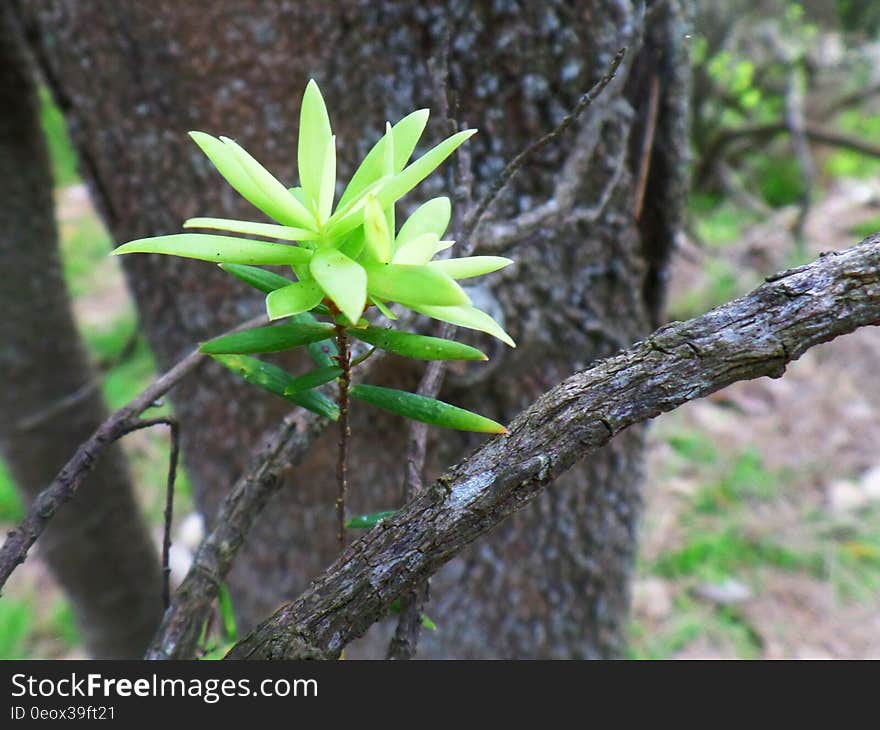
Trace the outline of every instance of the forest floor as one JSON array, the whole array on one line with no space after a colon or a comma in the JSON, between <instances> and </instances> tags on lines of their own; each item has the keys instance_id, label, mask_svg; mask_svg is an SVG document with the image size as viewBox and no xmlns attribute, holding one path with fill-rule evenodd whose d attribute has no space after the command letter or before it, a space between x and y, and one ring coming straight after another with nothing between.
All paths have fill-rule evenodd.
<instances>
[{"instance_id":1,"label":"forest floor","mask_svg":"<svg viewBox=\"0 0 880 730\"><path fill-rule=\"evenodd\" d=\"M629 655L636 658L815 657L880 657L880 387L876 376L880 354L880 329L869 328L812 350L790 367L784 377L741 383L657 419L650 429L640 553L634 586ZM800 251L787 231L796 211L782 208L766 221L738 229L731 243L710 234L701 246L687 240L675 257L670 285L670 317L684 319L750 290L766 275L829 250L851 246L869 232L880 229L880 185L838 179L813 207ZM83 335L95 361L111 359L124 349L136 332L136 318L116 260L106 255L110 244L80 184L60 188L57 199L66 273ZM12 578L0 603L0 658L83 656L72 612L36 552ZM167 442L162 434L143 431L124 440L145 512L159 540ZM153 361L145 344L139 340L128 357L107 372L103 389L111 407L118 407L139 391L153 374ZM10 480L0 464L0 529L6 530L21 516L21 508ZM179 492L177 514L184 518L191 510L185 476ZM181 530L193 533L191 518Z\"/></svg>"}]
</instances>

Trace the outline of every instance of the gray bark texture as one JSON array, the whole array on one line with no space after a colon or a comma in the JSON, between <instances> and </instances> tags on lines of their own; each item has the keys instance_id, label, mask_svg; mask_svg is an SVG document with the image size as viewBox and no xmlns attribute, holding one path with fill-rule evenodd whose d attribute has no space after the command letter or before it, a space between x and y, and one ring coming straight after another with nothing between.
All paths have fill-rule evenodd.
<instances>
[{"instance_id":1,"label":"gray bark texture","mask_svg":"<svg viewBox=\"0 0 880 730\"><path fill-rule=\"evenodd\" d=\"M450 24L449 85L457 120L481 131L469 144L478 197L519 149L554 126L598 76L621 45L630 47L629 60L579 130L543 150L501 199L494 215L502 221L546 200L576 139L589 146L592 162L577 194L577 203L589 207L608 191L605 213L594 221L564 221L529 235L511 251L518 265L471 291L473 299L501 319L520 347L492 352L490 365L450 371L441 397L504 421L573 371L644 336L659 316L666 256L680 224L686 148L686 74L679 47L685 36L677 3L657 4L644 33L635 1L598 2L272 2L224 0L210 3L51 0L17 6L70 125L96 201L117 241L178 231L183 219L197 214L254 217L184 135L189 128L233 136L280 178L294 184L297 103L310 76L320 82L340 144L340 170L345 175L382 131L384 123L419 107L439 107L429 63L441 56L445 24ZM569 472L558 484L440 572L432 583L430 613L442 630L423 639L419 657L599 657L619 655L628 604L627 583L634 556L643 434L634 428ZM269 505L228 576L237 612L245 630L306 587L335 557L334 488L335 434L326 432ZM277 420L285 407L235 382L217 369L205 368L202 378L184 384L175 397L185 456L200 507L210 519L264 430ZM124 262L149 340L163 369L190 346L259 311L260 300L205 264L134 255ZM349 509L357 514L399 505L406 423L361 407L353 411ZM479 442L470 437L434 433L428 477ZM388 360L371 382L411 388L419 381L418 365ZM382 657L393 622L385 622L349 653ZM642 169L646 171L642 214L635 220L634 200ZM442 119L429 124L426 142L435 142L446 132ZM660 81L653 124L647 102L653 79ZM449 189L439 178L425 195Z\"/></svg>"},{"instance_id":2,"label":"gray bark texture","mask_svg":"<svg viewBox=\"0 0 880 730\"><path fill-rule=\"evenodd\" d=\"M811 264L774 275L754 292L689 321L670 323L630 348L564 380L541 397L512 422L509 434L493 438L436 480L427 490L354 544L298 599L280 609L232 649L227 659L332 658L386 612L394 598L425 580L479 537L533 501L577 461L612 443L628 428L741 380L782 376L788 364L810 348L865 326L880 324L880 237L877 233L851 249L824 255Z\"/></svg>"},{"instance_id":3,"label":"gray bark texture","mask_svg":"<svg viewBox=\"0 0 880 730\"><path fill-rule=\"evenodd\" d=\"M96 374L81 347L62 273L54 211L52 176L39 119L35 77L8 5L0 8L0 164L0 307L0 367L5 383L0 392L0 450L27 502L45 488L81 442L107 417ZM70 597L89 652L97 658L131 658L141 656L161 618L161 589L158 557L139 514L122 451L116 446L109 448L74 501L70 502L41 538L40 549L52 572Z\"/></svg>"}]
</instances>

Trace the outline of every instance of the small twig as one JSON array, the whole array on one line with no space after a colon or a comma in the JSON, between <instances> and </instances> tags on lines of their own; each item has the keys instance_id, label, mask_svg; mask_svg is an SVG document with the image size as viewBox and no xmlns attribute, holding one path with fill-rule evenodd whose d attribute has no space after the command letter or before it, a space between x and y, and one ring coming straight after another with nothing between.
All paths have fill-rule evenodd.
<instances>
[{"instance_id":1,"label":"small twig","mask_svg":"<svg viewBox=\"0 0 880 730\"><path fill-rule=\"evenodd\" d=\"M650 82L644 133L643 132L638 174L636 182L633 209L633 219L639 221L641 217L649 173L659 106L659 76L655 73L651 78Z\"/></svg>"},{"instance_id":2,"label":"small twig","mask_svg":"<svg viewBox=\"0 0 880 730\"><path fill-rule=\"evenodd\" d=\"M621 48L612 60L606 72L594 86L581 97L573 108L554 129L526 147L509 162L485 195L468 215L464 227L464 234L467 238L476 230L486 212L516 174L531 157L564 133L595 100L613 79L626 53L626 48Z\"/></svg>"},{"instance_id":3,"label":"small twig","mask_svg":"<svg viewBox=\"0 0 880 730\"><path fill-rule=\"evenodd\" d=\"M341 375L338 380L339 384L337 399L339 410L338 428L339 432L337 470L336 469L337 485L336 512L337 516L337 535L340 551L344 549L346 540L345 519L345 503L347 487L347 472L348 444L350 435L349 414L349 392L351 381L351 355L347 333L344 325L336 323L336 340L338 353L335 357L342 371Z\"/></svg>"},{"instance_id":4,"label":"small twig","mask_svg":"<svg viewBox=\"0 0 880 730\"><path fill-rule=\"evenodd\" d=\"M32 503L23 521L13 530L9 532L0 552L0 590L17 566L23 562L29 551L59 508L74 496L86 475L94 466L100 456L108 446L130 431L135 424L143 423L138 417L189 374L199 367L207 357L197 349L190 353L157 379L130 402L112 414L98 428L77 450L49 486L38 494ZM234 328L231 332L264 324L267 318L263 315Z\"/></svg>"},{"instance_id":5,"label":"small twig","mask_svg":"<svg viewBox=\"0 0 880 730\"><path fill-rule=\"evenodd\" d=\"M170 445L169 462L166 489L166 501L164 515L164 524L162 558L163 592L163 607L166 611L170 605L170 578L171 574L170 561L171 537L175 483L179 452L180 432L178 422L169 419Z\"/></svg>"}]
</instances>

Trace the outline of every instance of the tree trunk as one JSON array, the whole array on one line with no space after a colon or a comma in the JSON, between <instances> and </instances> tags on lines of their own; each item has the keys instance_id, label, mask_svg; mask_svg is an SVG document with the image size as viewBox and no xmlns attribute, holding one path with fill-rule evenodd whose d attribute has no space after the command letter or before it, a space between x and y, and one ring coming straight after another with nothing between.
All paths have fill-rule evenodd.
<instances>
[{"instance_id":1,"label":"tree trunk","mask_svg":"<svg viewBox=\"0 0 880 730\"><path fill-rule=\"evenodd\" d=\"M680 221L686 118L680 20L669 2L652 11L643 48L636 2L405 3L270 3L231 0L193 7L171 1L77 3L58 0L20 8L68 118L100 208L117 240L175 231L192 214L254 216L209 167L183 133L190 128L233 136L283 180L294 183L297 102L310 76L322 86L339 140L342 172L348 172L385 124L422 105L439 108L428 61L440 57L445 22L450 22L449 82L459 120L482 131L469 144L478 196L516 152L559 122L623 44L631 48L620 77L587 115L582 141L596 146L577 202L589 207L609 189L608 205L598 220L547 227L514 247L516 267L471 290L472 297L502 319L520 347L492 352L491 365L453 371L443 397L504 421L567 373L642 336L659 315L665 259ZM625 433L441 573L432 584L430 613L441 629L423 642L422 656L595 657L619 654L627 605L627 583L634 553L643 434ZM328 432L267 510L230 577L236 609L245 629L299 591L334 557L334 434ZM124 262L151 342L163 367L190 345L259 310L261 301L205 264L134 255ZM211 369L179 391L174 404L183 427L185 453L200 505L209 518L255 440L283 407ZM395 507L399 500L406 424L362 408L354 410L350 510L356 512ZM499 203L496 216L507 217L546 200L578 134L570 134L542 151ZM436 434L430 473L461 456L477 440L445 432ZM417 365L389 360L373 382L403 386L417 382ZM382 626L350 651L381 656ZM437 119L427 129L434 142L446 131Z\"/></svg>"},{"instance_id":2,"label":"tree trunk","mask_svg":"<svg viewBox=\"0 0 880 730\"><path fill-rule=\"evenodd\" d=\"M0 9L0 147L0 268L5 273L0 288L0 367L6 383L0 391L0 449L27 500L46 487L76 448L107 416L96 374L90 367L78 337L62 273L54 214L52 176L39 119L35 82L8 5ZM111 447L77 496L53 522L38 544L52 571L71 599L90 654L100 658L132 658L142 655L161 617L161 583L157 556L136 506L123 454L118 446Z\"/></svg>"}]
</instances>

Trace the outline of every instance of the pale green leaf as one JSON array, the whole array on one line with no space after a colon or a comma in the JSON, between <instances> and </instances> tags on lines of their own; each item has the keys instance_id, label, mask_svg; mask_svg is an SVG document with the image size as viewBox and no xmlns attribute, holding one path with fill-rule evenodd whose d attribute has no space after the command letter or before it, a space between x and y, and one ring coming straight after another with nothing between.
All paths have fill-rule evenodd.
<instances>
[{"instance_id":1,"label":"pale green leaf","mask_svg":"<svg viewBox=\"0 0 880 730\"><path fill-rule=\"evenodd\" d=\"M429 262L429 266L446 273L454 279L465 279L479 276L499 270L513 263L512 259L496 256L475 256L471 257L443 259Z\"/></svg>"},{"instance_id":2,"label":"pale green leaf","mask_svg":"<svg viewBox=\"0 0 880 730\"><path fill-rule=\"evenodd\" d=\"M447 229L451 216L451 204L448 197L437 197L426 202L417 208L404 223L398 233L394 246L398 249L404 246L409 242L427 233L434 233L437 239L441 238Z\"/></svg>"},{"instance_id":3,"label":"pale green leaf","mask_svg":"<svg viewBox=\"0 0 880 730\"><path fill-rule=\"evenodd\" d=\"M392 262L396 264L425 265L430 261L434 254L438 240L436 234L427 232L409 241L397 249L392 258Z\"/></svg>"},{"instance_id":4,"label":"pale green leaf","mask_svg":"<svg viewBox=\"0 0 880 730\"><path fill-rule=\"evenodd\" d=\"M470 304L466 294L456 282L447 275L426 266L421 266L390 264L374 264L366 266L368 279L368 291L374 296L383 300L400 302L409 306L413 304L443 306Z\"/></svg>"},{"instance_id":5,"label":"pale green leaf","mask_svg":"<svg viewBox=\"0 0 880 730\"><path fill-rule=\"evenodd\" d=\"M314 215L308 210L269 172L245 150L232 139L225 137L220 137L221 141L234 153L242 167L256 184L265 197L271 207L266 211L272 218L285 225L313 230L317 228Z\"/></svg>"},{"instance_id":6,"label":"pale green leaf","mask_svg":"<svg viewBox=\"0 0 880 730\"><path fill-rule=\"evenodd\" d=\"M374 196L370 195L366 204L364 212L364 223L363 227L365 243L365 256L370 260L381 263L386 263L391 259L392 245L392 235L389 229L385 213L379 205Z\"/></svg>"},{"instance_id":7,"label":"pale green leaf","mask_svg":"<svg viewBox=\"0 0 880 730\"><path fill-rule=\"evenodd\" d=\"M386 138L384 134L368 153L356 171L339 201L340 207L361 195L365 189L384 176ZM394 141L394 163L399 166L394 172L401 171L412 154L428 120L428 110L422 109L409 114L392 127L392 134Z\"/></svg>"},{"instance_id":8,"label":"pale green leaf","mask_svg":"<svg viewBox=\"0 0 880 730\"><path fill-rule=\"evenodd\" d=\"M317 84L314 80L310 80L304 93L301 106L298 145L298 167L300 182L307 200L317 203L321 194L325 157L332 131L325 104Z\"/></svg>"},{"instance_id":9,"label":"pale green leaf","mask_svg":"<svg viewBox=\"0 0 880 730\"><path fill-rule=\"evenodd\" d=\"M295 378L279 367L246 355L222 355L211 355L216 360L249 382L276 395L332 420L338 420L339 410L334 402L318 390L298 391L285 396L285 390Z\"/></svg>"},{"instance_id":10,"label":"pale green leaf","mask_svg":"<svg viewBox=\"0 0 880 730\"><path fill-rule=\"evenodd\" d=\"M220 336L202 344L199 350L209 354L250 354L280 352L304 345L324 340L333 336L335 329L333 324L312 320L280 325L264 326Z\"/></svg>"},{"instance_id":11,"label":"pale green leaf","mask_svg":"<svg viewBox=\"0 0 880 730\"><path fill-rule=\"evenodd\" d=\"M484 361L488 359L485 354L475 348L465 344L446 339L422 335L386 328L368 326L364 328L352 328L348 330L353 337L386 351L409 358L424 360L463 360Z\"/></svg>"},{"instance_id":12,"label":"pale green leaf","mask_svg":"<svg viewBox=\"0 0 880 730\"><path fill-rule=\"evenodd\" d=\"M467 328L485 332L493 336L512 347L516 347L515 342L492 317L473 306L440 306L406 305L420 313L436 319Z\"/></svg>"},{"instance_id":13,"label":"pale green leaf","mask_svg":"<svg viewBox=\"0 0 880 730\"><path fill-rule=\"evenodd\" d=\"M273 320L312 310L323 298L324 294L321 288L315 280L307 280L288 284L284 287L270 292L266 298L266 306L269 319Z\"/></svg>"},{"instance_id":14,"label":"pale green leaf","mask_svg":"<svg viewBox=\"0 0 880 730\"><path fill-rule=\"evenodd\" d=\"M352 323L356 323L360 317L366 304L367 284L367 276L362 266L339 251L332 249L317 249L310 263L310 271L326 294Z\"/></svg>"},{"instance_id":15,"label":"pale green leaf","mask_svg":"<svg viewBox=\"0 0 880 730\"><path fill-rule=\"evenodd\" d=\"M292 241L309 241L317 238L317 233L309 230L273 224L218 218L202 217L200 218L191 218L184 222L183 229L196 228L220 230L249 235L254 235Z\"/></svg>"},{"instance_id":16,"label":"pale green leaf","mask_svg":"<svg viewBox=\"0 0 880 730\"><path fill-rule=\"evenodd\" d=\"M440 252L447 249L451 248L455 244L455 240L440 240L437 244L435 251L435 255Z\"/></svg>"},{"instance_id":17,"label":"pale green leaf","mask_svg":"<svg viewBox=\"0 0 880 730\"><path fill-rule=\"evenodd\" d=\"M330 218L332 211L336 180L336 159L335 136L331 136L327 146L323 160L323 166L320 193L318 200L318 218L321 223L325 222Z\"/></svg>"},{"instance_id":18,"label":"pale green leaf","mask_svg":"<svg viewBox=\"0 0 880 730\"><path fill-rule=\"evenodd\" d=\"M311 259L312 251L291 245L208 234L174 234L131 241L117 248L112 252L117 255L132 253L158 253L221 263L257 265L273 265L306 263Z\"/></svg>"},{"instance_id":19,"label":"pale green leaf","mask_svg":"<svg viewBox=\"0 0 880 730\"><path fill-rule=\"evenodd\" d=\"M350 395L354 398L409 419L442 427L465 431L499 434L507 433L507 429L499 423L472 412L438 400L399 390L363 384L357 384L351 388Z\"/></svg>"},{"instance_id":20,"label":"pale green leaf","mask_svg":"<svg viewBox=\"0 0 880 730\"><path fill-rule=\"evenodd\" d=\"M465 130L451 136L430 150L417 160L413 162L382 187L377 194L378 200L384 209L404 196L429 175L465 141L475 134L477 130Z\"/></svg>"}]
</instances>

